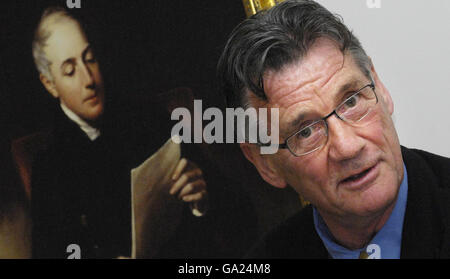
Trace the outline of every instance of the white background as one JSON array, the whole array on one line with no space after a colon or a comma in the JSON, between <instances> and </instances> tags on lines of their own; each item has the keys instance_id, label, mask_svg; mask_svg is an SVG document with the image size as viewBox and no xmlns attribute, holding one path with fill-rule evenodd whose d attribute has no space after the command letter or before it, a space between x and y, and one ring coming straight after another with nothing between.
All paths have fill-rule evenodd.
<instances>
[{"instance_id":1,"label":"white background","mask_svg":"<svg viewBox=\"0 0 450 279\"><path fill-rule=\"evenodd\" d=\"M368 8L368 2L378 2L367 0L316 0L331 11L342 16L345 24L349 27L360 40L367 53L371 56L376 69L382 81L389 90L394 101L394 113L393 117L401 144L407 147L421 149L448 157L450 157L450 0L380 0L380 8Z\"/></svg>"}]
</instances>

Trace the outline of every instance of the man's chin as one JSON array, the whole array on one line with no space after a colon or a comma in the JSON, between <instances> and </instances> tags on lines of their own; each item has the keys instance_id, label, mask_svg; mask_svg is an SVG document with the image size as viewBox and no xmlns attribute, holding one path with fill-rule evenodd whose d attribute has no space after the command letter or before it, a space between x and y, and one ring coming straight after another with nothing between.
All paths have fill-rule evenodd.
<instances>
[{"instance_id":1,"label":"man's chin","mask_svg":"<svg viewBox=\"0 0 450 279\"><path fill-rule=\"evenodd\" d=\"M356 215L362 217L367 217L376 215L384 212L394 204L398 193L394 188L388 189L384 185L380 184L376 184L371 186L363 192L359 194L352 199L351 211Z\"/></svg>"},{"instance_id":2,"label":"man's chin","mask_svg":"<svg viewBox=\"0 0 450 279\"><path fill-rule=\"evenodd\" d=\"M83 119L90 123L94 123L99 121L102 118L104 110L102 105L99 105L89 109L83 113Z\"/></svg>"}]
</instances>

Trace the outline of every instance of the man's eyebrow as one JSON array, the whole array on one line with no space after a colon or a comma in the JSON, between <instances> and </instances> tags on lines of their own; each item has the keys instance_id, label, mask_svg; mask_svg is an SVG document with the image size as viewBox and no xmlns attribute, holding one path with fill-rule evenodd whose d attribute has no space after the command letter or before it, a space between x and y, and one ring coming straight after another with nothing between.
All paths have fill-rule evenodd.
<instances>
[{"instance_id":1,"label":"man's eyebrow","mask_svg":"<svg viewBox=\"0 0 450 279\"><path fill-rule=\"evenodd\" d=\"M62 70L64 66L69 63L72 64L74 63L76 59L72 57L71 57L67 59L63 61L63 62L60 67ZM83 60L84 58L89 51L91 50L91 46L89 44L82 52L82 54Z\"/></svg>"},{"instance_id":2,"label":"man's eyebrow","mask_svg":"<svg viewBox=\"0 0 450 279\"><path fill-rule=\"evenodd\" d=\"M361 82L357 79L352 79L350 80L339 87L338 92L337 90L336 95L341 94L339 93L344 93L349 90L352 89L356 89Z\"/></svg>"},{"instance_id":3,"label":"man's eyebrow","mask_svg":"<svg viewBox=\"0 0 450 279\"><path fill-rule=\"evenodd\" d=\"M87 54L91 49L91 45L88 45L82 52L82 58L85 59L85 57Z\"/></svg>"},{"instance_id":4,"label":"man's eyebrow","mask_svg":"<svg viewBox=\"0 0 450 279\"><path fill-rule=\"evenodd\" d=\"M341 86L339 88L336 92L335 95L336 96L347 91L351 89L355 89L360 85L360 81L358 79L352 78L352 79L346 82ZM308 113L300 113L298 116L287 124L287 131L291 131L293 128L298 127L301 122L306 118L307 114Z\"/></svg>"},{"instance_id":5,"label":"man's eyebrow","mask_svg":"<svg viewBox=\"0 0 450 279\"><path fill-rule=\"evenodd\" d=\"M297 117L288 123L286 132L290 133L292 130L294 128L300 125L298 124L301 123L306 117L306 113L300 113Z\"/></svg>"}]
</instances>

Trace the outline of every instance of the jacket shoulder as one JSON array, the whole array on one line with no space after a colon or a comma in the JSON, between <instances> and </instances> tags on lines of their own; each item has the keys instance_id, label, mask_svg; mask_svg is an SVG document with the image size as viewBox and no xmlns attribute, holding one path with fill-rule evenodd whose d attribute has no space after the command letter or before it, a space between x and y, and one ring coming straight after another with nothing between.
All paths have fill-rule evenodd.
<instances>
[{"instance_id":1,"label":"jacket shoulder","mask_svg":"<svg viewBox=\"0 0 450 279\"><path fill-rule=\"evenodd\" d=\"M416 169L421 171L421 173L410 174L415 177L422 176L423 183L427 183L430 185L435 185L432 189L433 200L437 209L439 219L443 222L445 226L450 227L450 158L434 154L421 150L402 147L402 153L404 157L405 163L414 166Z\"/></svg>"},{"instance_id":2,"label":"jacket shoulder","mask_svg":"<svg viewBox=\"0 0 450 279\"><path fill-rule=\"evenodd\" d=\"M408 149L403 147L402 152L406 159L417 161L418 159L422 159L427 165L432 172L434 176L437 180L439 188L446 188L450 189L450 158L438 155L425 151L417 149Z\"/></svg>"}]
</instances>

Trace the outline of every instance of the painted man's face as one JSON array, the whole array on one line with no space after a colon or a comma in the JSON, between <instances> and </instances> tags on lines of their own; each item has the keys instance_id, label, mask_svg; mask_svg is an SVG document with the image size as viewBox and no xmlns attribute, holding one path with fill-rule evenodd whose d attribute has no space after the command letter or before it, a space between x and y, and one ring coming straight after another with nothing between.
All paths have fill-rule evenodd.
<instances>
[{"instance_id":1,"label":"painted man's face","mask_svg":"<svg viewBox=\"0 0 450 279\"><path fill-rule=\"evenodd\" d=\"M47 89L55 98L59 98L60 102L66 106L80 117L88 122L97 120L102 114L104 109L104 92L103 81L98 63L82 29L78 23L71 19L62 19L55 23L51 24L48 28L51 32L51 36L47 39L47 45L44 49L48 60L51 62L50 69L53 79L44 83Z\"/></svg>"}]
</instances>

